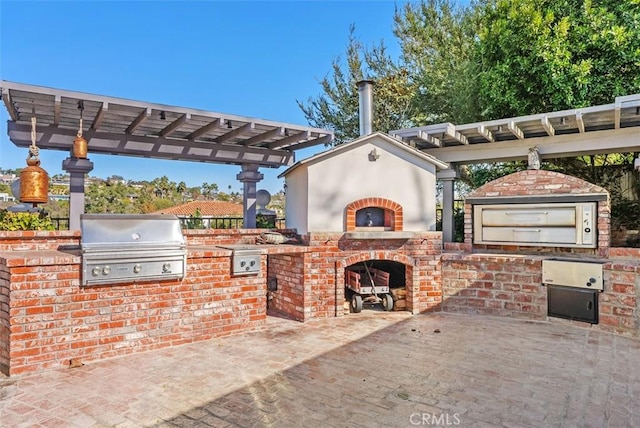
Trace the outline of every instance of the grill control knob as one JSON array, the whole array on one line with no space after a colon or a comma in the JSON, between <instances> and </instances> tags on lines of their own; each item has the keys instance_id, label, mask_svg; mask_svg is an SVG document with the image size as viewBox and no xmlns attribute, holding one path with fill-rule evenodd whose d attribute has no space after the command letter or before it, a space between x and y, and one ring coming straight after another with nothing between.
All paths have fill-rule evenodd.
<instances>
[{"instance_id":1,"label":"grill control knob","mask_svg":"<svg viewBox=\"0 0 640 428\"><path fill-rule=\"evenodd\" d=\"M110 266L105 266L102 270L102 274L105 275L106 275L110 274L111 270Z\"/></svg>"},{"instance_id":2,"label":"grill control knob","mask_svg":"<svg viewBox=\"0 0 640 428\"><path fill-rule=\"evenodd\" d=\"M92 276L98 276L100 273L101 269L98 267L94 267L91 271Z\"/></svg>"},{"instance_id":3,"label":"grill control knob","mask_svg":"<svg viewBox=\"0 0 640 428\"><path fill-rule=\"evenodd\" d=\"M139 264L135 264L133 268L133 272L136 273L136 274L141 272L142 268L143 267Z\"/></svg>"},{"instance_id":4,"label":"grill control knob","mask_svg":"<svg viewBox=\"0 0 640 428\"><path fill-rule=\"evenodd\" d=\"M171 271L171 264L169 263L164 263L162 267L163 274Z\"/></svg>"}]
</instances>

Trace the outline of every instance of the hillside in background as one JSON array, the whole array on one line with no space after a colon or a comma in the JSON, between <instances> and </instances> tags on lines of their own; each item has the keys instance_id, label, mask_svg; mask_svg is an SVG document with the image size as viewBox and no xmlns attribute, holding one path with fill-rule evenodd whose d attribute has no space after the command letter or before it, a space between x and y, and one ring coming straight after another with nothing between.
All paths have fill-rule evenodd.
<instances>
[{"instance_id":1,"label":"hillside in background","mask_svg":"<svg viewBox=\"0 0 640 428\"><path fill-rule=\"evenodd\" d=\"M233 190L230 185L225 191L221 190L217 184L204 182L201 186L187 187L184 182L177 183L170 180L166 175L150 181L134 181L115 175L107 178L89 177L85 180L85 213L117 213L144 214L158 211L165 208L183 204L192 201L225 201L237 203L242 203L242 192ZM49 186L49 202L40 207L53 218L68 216L69 175L61 174L50 177ZM20 175L20 169L12 170L0 169L0 194L5 193L11 197L11 183ZM278 217L284 217L284 192L281 191L271 196L271 201L267 208L275 211ZM5 208L16 203L10 201L6 202L0 201L0 208Z\"/></svg>"}]
</instances>

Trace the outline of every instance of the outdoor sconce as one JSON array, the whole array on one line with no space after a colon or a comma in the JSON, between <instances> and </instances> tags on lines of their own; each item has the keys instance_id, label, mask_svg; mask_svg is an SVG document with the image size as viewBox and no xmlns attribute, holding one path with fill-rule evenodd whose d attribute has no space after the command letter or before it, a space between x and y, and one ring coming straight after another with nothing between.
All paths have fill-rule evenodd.
<instances>
[{"instance_id":1,"label":"outdoor sconce","mask_svg":"<svg viewBox=\"0 0 640 428\"><path fill-rule=\"evenodd\" d=\"M269 291L276 291L278 290L277 279L276 277L272 277L274 278L269 278L267 282L268 290Z\"/></svg>"},{"instance_id":2,"label":"outdoor sconce","mask_svg":"<svg viewBox=\"0 0 640 428\"><path fill-rule=\"evenodd\" d=\"M377 152L376 148L374 148L369 152L368 156L369 160L373 162L377 160L380 156Z\"/></svg>"}]
</instances>

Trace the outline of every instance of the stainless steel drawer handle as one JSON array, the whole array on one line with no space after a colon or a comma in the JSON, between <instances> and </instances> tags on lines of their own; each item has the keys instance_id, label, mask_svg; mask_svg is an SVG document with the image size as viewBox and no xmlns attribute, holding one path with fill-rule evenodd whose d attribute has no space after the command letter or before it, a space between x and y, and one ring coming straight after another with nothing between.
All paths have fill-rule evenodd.
<instances>
[{"instance_id":1,"label":"stainless steel drawer handle","mask_svg":"<svg viewBox=\"0 0 640 428\"><path fill-rule=\"evenodd\" d=\"M507 212L509 211L505 212L505 215L522 215L541 214L545 215L549 214L549 212L543 211L535 211L515 212Z\"/></svg>"},{"instance_id":2,"label":"stainless steel drawer handle","mask_svg":"<svg viewBox=\"0 0 640 428\"><path fill-rule=\"evenodd\" d=\"M514 232L521 232L538 233L542 231L539 229L513 229Z\"/></svg>"}]
</instances>

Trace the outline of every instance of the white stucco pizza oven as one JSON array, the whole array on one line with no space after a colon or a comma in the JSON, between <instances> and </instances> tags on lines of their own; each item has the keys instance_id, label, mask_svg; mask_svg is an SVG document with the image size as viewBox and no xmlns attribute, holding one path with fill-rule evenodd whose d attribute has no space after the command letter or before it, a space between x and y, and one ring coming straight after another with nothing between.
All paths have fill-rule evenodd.
<instances>
[{"instance_id":1,"label":"white stucco pizza oven","mask_svg":"<svg viewBox=\"0 0 640 428\"><path fill-rule=\"evenodd\" d=\"M285 178L286 198L286 228L294 228L303 235L309 232L366 232L435 231L436 215L436 169L446 168L447 164L421 152L383 133L372 133L297 163L279 176Z\"/></svg>"}]
</instances>

